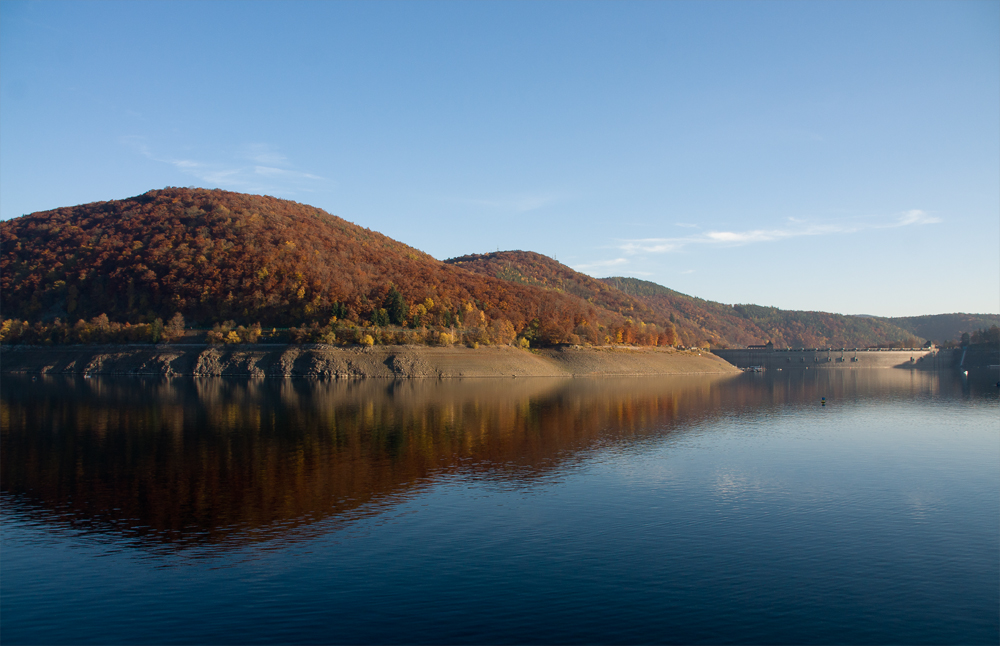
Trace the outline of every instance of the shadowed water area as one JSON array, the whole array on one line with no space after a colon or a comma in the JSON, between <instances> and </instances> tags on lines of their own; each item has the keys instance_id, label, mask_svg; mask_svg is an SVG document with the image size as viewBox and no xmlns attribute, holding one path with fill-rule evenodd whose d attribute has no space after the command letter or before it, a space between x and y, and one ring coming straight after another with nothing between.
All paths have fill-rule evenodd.
<instances>
[{"instance_id":1,"label":"shadowed water area","mask_svg":"<svg viewBox=\"0 0 1000 646\"><path fill-rule=\"evenodd\" d=\"M0 638L6 643L997 643L1000 633L1000 409L994 381L941 373L885 369L808 371L662 378L359 381L81 378L4 376L0 396L0 476L3 517L0 589Z\"/></svg>"}]
</instances>

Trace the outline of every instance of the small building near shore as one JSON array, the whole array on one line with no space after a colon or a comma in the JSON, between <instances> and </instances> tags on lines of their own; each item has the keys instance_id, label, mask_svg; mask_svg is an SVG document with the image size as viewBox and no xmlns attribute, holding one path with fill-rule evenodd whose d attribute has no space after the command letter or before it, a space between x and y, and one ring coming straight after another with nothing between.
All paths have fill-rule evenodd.
<instances>
[{"instance_id":1,"label":"small building near shore","mask_svg":"<svg viewBox=\"0 0 1000 646\"><path fill-rule=\"evenodd\" d=\"M761 345L748 345L747 348L749 350L755 350L772 351L774 348L773 342L769 341L767 344Z\"/></svg>"}]
</instances>

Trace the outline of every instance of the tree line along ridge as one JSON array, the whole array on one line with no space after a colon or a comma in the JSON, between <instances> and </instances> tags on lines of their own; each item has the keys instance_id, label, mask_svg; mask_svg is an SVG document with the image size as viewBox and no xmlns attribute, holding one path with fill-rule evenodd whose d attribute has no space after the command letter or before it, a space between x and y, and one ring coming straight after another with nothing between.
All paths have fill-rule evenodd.
<instances>
[{"instance_id":1,"label":"tree line along ridge","mask_svg":"<svg viewBox=\"0 0 1000 646\"><path fill-rule=\"evenodd\" d=\"M593 279L540 254L516 251L464 256L443 262L402 243L311 206L271 197L203 189L165 188L129 198L43 211L0 223L0 342L37 343L149 342L184 338L176 325L204 328L207 341L225 343L271 340L349 344L395 343L552 345L565 343L705 346L735 346L772 340L778 345L873 345L912 342L914 333L883 319L715 303L690 297L649 282L626 278Z\"/></svg>"}]
</instances>

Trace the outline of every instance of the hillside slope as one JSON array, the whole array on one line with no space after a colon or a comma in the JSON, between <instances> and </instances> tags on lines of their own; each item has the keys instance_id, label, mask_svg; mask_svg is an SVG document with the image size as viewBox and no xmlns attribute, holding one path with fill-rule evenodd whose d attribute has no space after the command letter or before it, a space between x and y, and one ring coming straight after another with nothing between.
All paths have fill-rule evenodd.
<instances>
[{"instance_id":1,"label":"hillside slope","mask_svg":"<svg viewBox=\"0 0 1000 646\"><path fill-rule=\"evenodd\" d=\"M633 297L614 286L576 271L544 255L528 251L502 251L484 254L474 254L448 259L443 262L480 274L519 284L543 288L560 293L572 294L601 307L625 316L634 316L644 320L650 320L657 315L642 301Z\"/></svg>"},{"instance_id":2,"label":"hillside slope","mask_svg":"<svg viewBox=\"0 0 1000 646\"><path fill-rule=\"evenodd\" d=\"M30 320L89 319L105 313L111 320L139 322L180 312L191 322L204 325L224 320L277 326L327 322L331 317L368 322L386 305L391 287L400 291L408 309L398 317L410 325L485 325L493 321L509 321L515 332L529 331L548 342L559 342L584 320L608 327L621 324L622 318L570 294L559 294L478 274L441 262L416 249L317 209L286 200L214 190L169 188L131 198L56 209L0 223L0 304L4 317Z\"/></svg>"},{"instance_id":3,"label":"hillside slope","mask_svg":"<svg viewBox=\"0 0 1000 646\"><path fill-rule=\"evenodd\" d=\"M84 338L66 327L83 318L104 329L110 321L151 324L181 312L189 324L207 326L225 321L270 327L299 326L315 331L337 320L351 326L403 326L434 333L416 337L440 341L447 329L452 340L510 343L517 334L537 346L564 343L667 345L734 347L771 341L778 347L853 347L920 344L927 338L944 341L1000 323L1000 316L959 314L893 319L791 311L753 305L728 305L691 297L647 281L618 277L594 279L538 253L514 251L464 256L441 262L414 248L310 206L280 199L215 190L167 188L131 198L56 209L0 223L0 312L6 320L23 319L29 324L60 319L58 338ZM405 343L411 337L374 334L376 342ZM43 340L43 330L23 337ZM315 340L324 336L318 332L299 336ZM10 330L28 329L18 322Z\"/></svg>"},{"instance_id":4,"label":"hillside slope","mask_svg":"<svg viewBox=\"0 0 1000 646\"><path fill-rule=\"evenodd\" d=\"M696 327L695 335L700 334L713 345L743 346L771 341L778 347L864 347L880 345L899 344L909 347L921 344L925 340L883 319L868 319L823 312L794 311L749 304L726 305L685 295L650 282L632 278L613 277L602 280L644 300L657 313L679 313L678 329L686 331Z\"/></svg>"},{"instance_id":5,"label":"hillside slope","mask_svg":"<svg viewBox=\"0 0 1000 646\"><path fill-rule=\"evenodd\" d=\"M580 273L552 259L533 252L509 251L464 256L444 261L478 273L515 283L542 287L556 293L572 294L639 322L652 323L675 331L679 343L689 346L707 343L714 346L735 347L772 341L779 347L853 347L896 344L915 345L925 340L885 319L867 319L820 312L802 312L752 305L727 305L685 295L652 282L622 277L595 279Z\"/></svg>"},{"instance_id":6,"label":"hillside slope","mask_svg":"<svg viewBox=\"0 0 1000 646\"><path fill-rule=\"evenodd\" d=\"M940 343L960 340L963 333L971 334L979 330L987 330L993 326L1000 326L1000 315L992 314L979 314L954 313L950 314L930 315L907 317L899 317L884 319L910 332L914 335Z\"/></svg>"}]
</instances>

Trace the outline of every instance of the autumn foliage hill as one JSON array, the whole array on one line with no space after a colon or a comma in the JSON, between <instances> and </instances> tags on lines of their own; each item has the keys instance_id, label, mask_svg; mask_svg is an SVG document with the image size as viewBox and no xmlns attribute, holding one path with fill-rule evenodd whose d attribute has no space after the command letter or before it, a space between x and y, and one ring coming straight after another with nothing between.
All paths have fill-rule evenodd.
<instances>
[{"instance_id":1,"label":"autumn foliage hill","mask_svg":"<svg viewBox=\"0 0 1000 646\"><path fill-rule=\"evenodd\" d=\"M333 317L358 322L389 322L405 326L458 326L487 328L494 323L539 343L559 343L588 328L603 334L623 327L624 317L570 293L554 294L549 290L468 271L458 264L445 264L418 250L313 207L285 200L216 190L168 188L130 198L56 209L0 222L0 306L4 317L33 321L59 318L72 321L105 315L115 322L149 323L181 312L188 322L205 326L223 321L270 326L325 324Z\"/></svg>"},{"instance_id":2,"label":"autumn foliage hill","mask_svg":"<svg viewBox=\"0 0 1000 646\"><path fill-rule=\"evenodd\" d=\"M626 317L671 329L680 344L690 346L739 347L771 341L778 347L858 347L920 344L923 338L884 319L868 319L821 312L792 311L754 305L728 305L686 295L649 281L619 277L595 279L545 256L532 252L508 251L459 257L444 261L484 275L520 284L542 287L558 294L571 294Z\"/></svg>"},{"instance_id":3,"label":"autumn foliage hill","mask_svg":"<svg viewBox=\"0 0 1000 646\"><path fill-rule=\"evenodd\" d=\"M910 332L916 336L934 340L939 343L944 343L960 341L963 334L973 334L981 330L986 330L996 326L1000 326L1000 315L992 314L951 313L951 314L928 315L908 317L898 317L887 319L892 323Z\"/></svg>"},{"instance_id":4,"label":"autumn foliage hill","mask_svg":"<svg viewBox=\"0 0 1000 646\"><path fill-rule=\"evenodd\" d=\"M570 294L623 316L651 322L664 318L656 313L644 303L612 285L576 271L547 256L529 251L502 251L484 254L473 254L444 260L449 264L483 275L518 284L543 288L558 293Z\"/></svg>"},{"instance_id":5,"label":"autumn foliage hill","mask_svg":"<svg viewBox=\"0 0 1000 646\"><path fill-rule=\"evenodd\" d=\"M683 337L691 335L708 340L712 345L738 347L770 341L777 347L912 347L924 343L925 339L885 318L849 316L825 312L787 310L751 304L725 304L692 297L647 281L631 278L614 277L601 280L641 299L655 311L672 314L677 322L678 333Z\"/></svg>"},{"instance_id":6,"label":"autumn foliage hill","mask_svg":"<svg viewBox=\"0 0 1000 646\"><path fill-rule=\"evenodd\" d=\"M668 345L735 347L772 341L776 347L822 347L911 346L929 339L945 341L1000 322L996 315L945 315L892 319L782 310L749 304L726 305L689 296L648 281L618 277L595 279L536 252L513 251L464 256L441 262L414 248L310 206L274 198L215 190L167 188L131 198L56 209L0 223L0 313L6 321L0 337L40 322L62 321L53 342L159 338L180 313L189 326L216 327L219 338L242 342L259 338L261 328L298 326L288 339L348 342L462 342L511 343L515 338L536 345L566 343ZM47 338L42 328L20 337L26 342ZM380 331L395 326L395 336Z\"/></svg>"}]
</instances>

